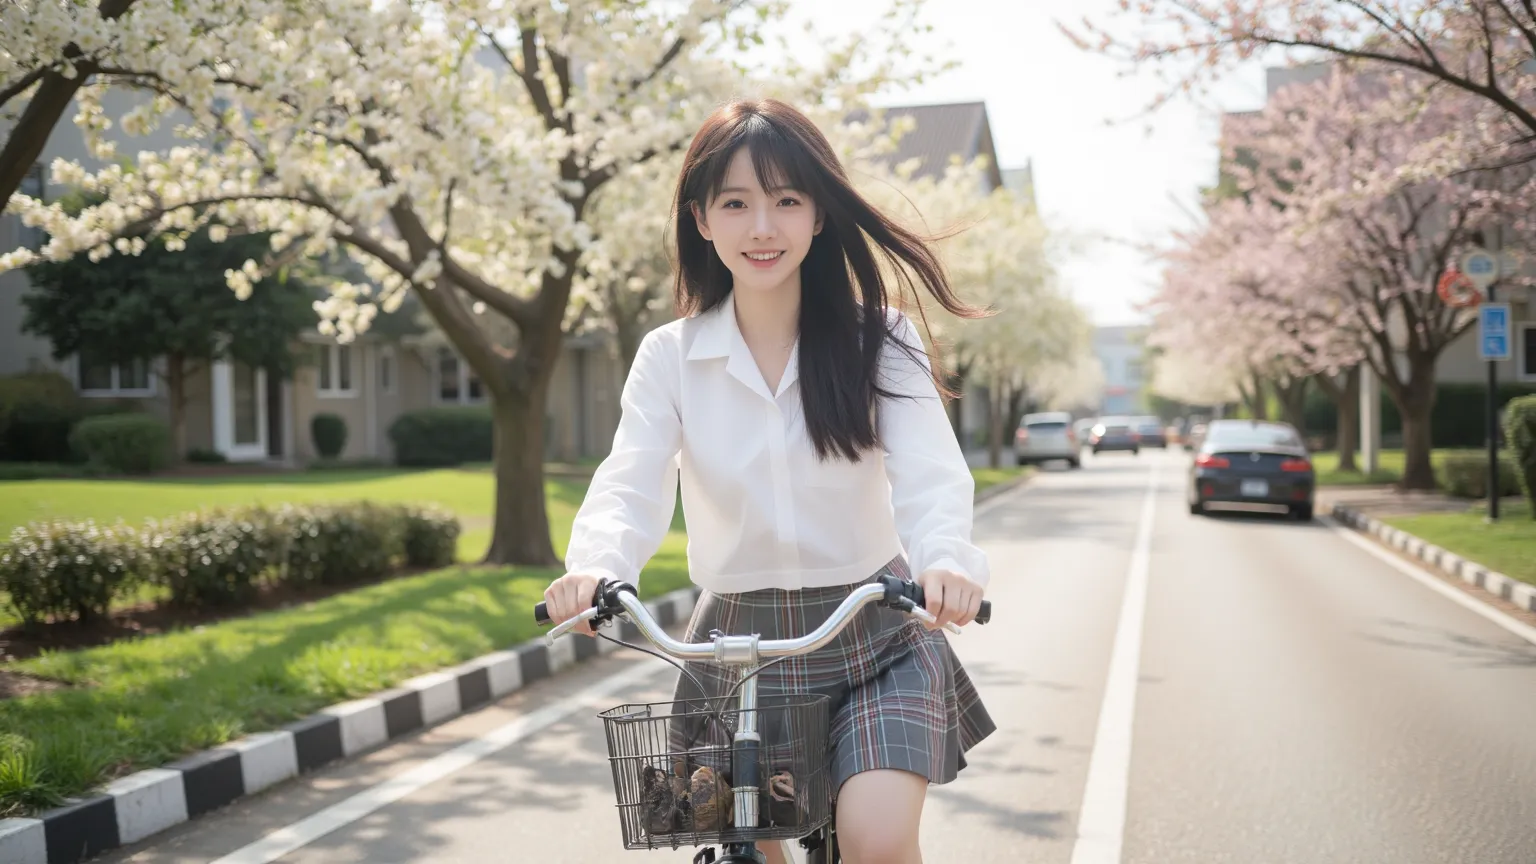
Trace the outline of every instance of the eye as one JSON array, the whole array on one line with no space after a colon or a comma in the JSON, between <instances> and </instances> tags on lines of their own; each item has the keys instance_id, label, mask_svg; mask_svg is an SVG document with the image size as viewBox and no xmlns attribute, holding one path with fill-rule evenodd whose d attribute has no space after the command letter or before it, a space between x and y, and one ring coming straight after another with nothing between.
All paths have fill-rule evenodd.
<instances>
[{"instance_id":1,"label":"eye","mask_svg":"<svg viewBox=\"0 0 1536 864\"><path fill-rule=\"evenodd\" d=\"M799 205L801 202L797 199L793 197L786 197L781 199L779 203L781 206L786 205Z\"/></svg>"},{"instance_id":2,"label":"eye","mask_svg":"<svg viewBox=\"0 0 1536 864\"><path fill-rule=\"evenodd\" d=\"M731 199L721 203L720 207L727 209L740 209L745 207L745 203L737 199Z\"/></svg>"}]
</instances>

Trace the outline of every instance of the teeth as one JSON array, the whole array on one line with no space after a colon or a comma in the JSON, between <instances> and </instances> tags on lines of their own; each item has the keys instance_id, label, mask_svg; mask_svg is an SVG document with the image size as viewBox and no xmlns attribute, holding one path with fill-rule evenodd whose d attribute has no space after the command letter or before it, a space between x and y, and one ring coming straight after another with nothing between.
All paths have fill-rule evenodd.
<instances>
[{"instance_id":1,"label":"teeth","mask_svg":"<svg viewBox=\"0 0 1536 864\"><path fill-rule=\"evenodd\" d=\"M753 260L764 261L774 260L782 254L781 252L776 252L772 253L744 253Z\"/></svg>"}]
</instances>

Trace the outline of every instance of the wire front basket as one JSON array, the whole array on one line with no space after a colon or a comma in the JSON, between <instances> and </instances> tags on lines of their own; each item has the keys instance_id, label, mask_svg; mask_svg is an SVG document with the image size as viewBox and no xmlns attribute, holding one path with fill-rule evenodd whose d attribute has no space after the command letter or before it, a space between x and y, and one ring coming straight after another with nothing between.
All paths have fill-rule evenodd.
<instances>
[{"instance_id":1,"label":"wire front basket","mask_svg":"<svg viewBox=\"0 0 1536 864\"><path fill-rule=\"evenodd\" d=\"M744 715L733 699L725 706L716 698L621 705L602 713L625 845L630 850L799 838L825 825L830 819L831 795L828 771L829 701L825 695L760 695L755 713L760 741L758 752L758 817L756 826L735 828L732 739Z\"/></svg>"}]
</instances>

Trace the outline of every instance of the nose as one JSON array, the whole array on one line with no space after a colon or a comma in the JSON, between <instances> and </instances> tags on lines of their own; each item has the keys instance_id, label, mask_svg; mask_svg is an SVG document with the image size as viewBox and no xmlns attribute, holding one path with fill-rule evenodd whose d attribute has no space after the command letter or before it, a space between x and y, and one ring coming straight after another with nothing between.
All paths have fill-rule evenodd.
<instances>
[{"instance_id":1,"label":"nose","mask_svg":"<svg viewBox=\"0 0 1536 864\"><path fill-rule=\"evenodd\" d=\"M751 239L758 240L771 239L776 233L772 217L773 213L772 208L755 208L750 233Z\"/></svg>"}]
</instances>

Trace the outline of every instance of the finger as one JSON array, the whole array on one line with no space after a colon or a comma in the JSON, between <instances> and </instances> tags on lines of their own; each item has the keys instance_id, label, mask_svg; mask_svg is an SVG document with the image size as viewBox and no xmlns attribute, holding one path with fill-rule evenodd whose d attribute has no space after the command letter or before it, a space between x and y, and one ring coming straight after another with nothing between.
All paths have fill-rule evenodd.
<instances>
[{"instance_id":1,"label":"finger","mask_svg":"<svg viewBox=\"0 0 1536 864\"><path fill-rule=\"evenodd\" d=\"M923 576L920 582L924 590L925 598L925 609L936 618L942 613L944 602L944 591L942 579L931 571Z\"/></svg>"},{"instance_id":2,"label":"finger","mask_svg":"<svg viewBox=\"0 0 1536 864\"><path fill-rule=\"evenodd\" d=\"M979 611L983 593L979 587L970 591L967 599L966 612L961 622L962 626L973 622Z\"/></svg>"},{"instance_id":3,"label":"finger","mask_svg":"<svg viewBox=\"0 0 1536 864\"><path fill-rule=\"evenodd\" d=\"M978 593L972 586L966 586L957 604L955 623L962 627L970 623L974 617L975 611L978 606Z\"/></svg>"}]
</instances>

